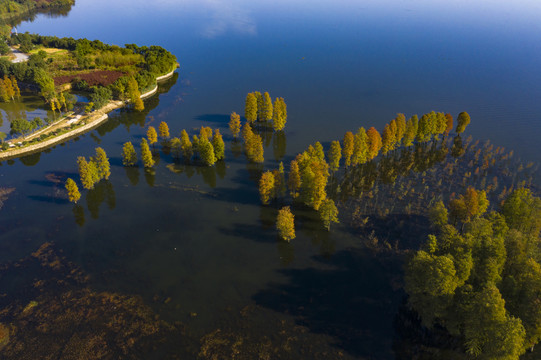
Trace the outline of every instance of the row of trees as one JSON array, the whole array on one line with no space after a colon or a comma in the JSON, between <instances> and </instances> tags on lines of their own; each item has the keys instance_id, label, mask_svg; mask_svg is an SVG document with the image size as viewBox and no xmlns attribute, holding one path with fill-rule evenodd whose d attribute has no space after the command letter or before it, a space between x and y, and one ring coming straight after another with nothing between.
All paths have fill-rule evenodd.
<instances>
[{"instance_id":1,"label":"row of trees","mask_svg":"<svg viewBox=\"0 0 541 360\"><path fill-rule=\"evenodd\" d=\"M327 153L327 162L323 146L318 141L291 161L287 183L291 197L318 211L326 229L330 229L331 222L338 222L338 210L333 200L327 197L327 187L330 175L339 169L342 158L346 167L355 166L369 162L378 156L380 151L384 154L396 149L402 145L406 147L412 146L414 142L425 143L443 134L447 135L453 127L453 119L451 115L433 111L423 115L420 120L415 114L407 122L404 115L400 114L388 124L384 128L382 135L373 127L366 130L362 127L354 134L348 131L344 136L342 144L338 141L332 141ZM272 199L278 197L285 192L285 179L282 163L278 170L264 172L260 178L259 187L260 197L263 204L269 204ZM467 112L463 112L458 115L457 133L462 133L471 120ZM464 201L463 197L454 200L456 217L472 216L458 208ZM234 112L231 117L230 128L235 137L238 132L238 115ZM253 92L247 99L247 104L253 104ZM241 129L244 135L249 122ZM481 197L486 200L486 194L481 193ZM264 99L262 104L267 104Z\"/></svg>"},{"instance_id":2,"label":"row of trees","mask_svg":"<svg viewBox=\"0 0 541 360\"><path fill-rule=\"evenodd\" d=\"M180 138L176 137L170 139L169 127L166 122L161 122L158 128L158 132L150 125L147 130L147 139L142 140L141 147L143 163L146 168L151 168L154 164L149 145L154 146L158 141L158 133L163 142L165 146L169 147L174 157L178 160L183 158L185 162L191 162L194 157L200 160L203 165L212 166L218 161L224 159L225 155L225 145L222 136L218 128L213 131L210 127L201 127L199 135L193 135L191 140L185 129L181 131ZM129 142L124 144L122 155L124 166L135 166L137 162L136 154L132 144Z\"/></svg>"},{"instance_id":3,"label":"row of trees","mask_svg":"<svg viewBox=\"0 0 541 360\"><path fill-rule=\"evenodd\" d=\"M362 126L354 135L351 131L345 133L341 146L339 142L333 140L328 155L332 171L337 171L342 157L346 167L363 164L377 157L380 151L385 154L402 146L407 147L412 146L414 142L425 143L429 141L433 138L437 140L439 135L443 135L447 136L453 127L453 118L450 114L438 113L433 111L425 114L419 119L417 115L413 115L407 122L404 114L398 114L396 118L386 125L381 135L373 126L366 131ZM470 122L470 116L465 112L461 112L457 119L457 126L456 131L458 134L462 133Z\"/></svg>"},{"instance_id":4,"label":"row of trees","mask_svg":"<svg viewBox=\"0 0 541 360\"><path fill-rule=\"evenodd\" d=\"M478 359L516 359L541 340L541 257L540 249L541 211L541 199L534 197L529 189L520 188L511 193L505 200L499 212L486 212L488 202L481 192L469 187L465 193L449 203L448 208L440 201L430 211L430 217L436 233L429 236L422 249L415 254L406 268L406 289L409 295L409 304L420 315L424 325L429 327L438 326L445 328L450 334L461 340L468 354ZM449 224L449 220L458 224L459 228Z\"/></svg>"},{"instance_id":5,"label":"row of trees","mask_svg":"<svg viewBox=\"0 0 541 360\"><path fill-rule=\"evenodd\" d=\"M275 99L274 106L268 91L262 94L258 91L247 94L245 102L245 117L248 122L253 124L255 122L263 123L272 122L273 130L278 131L283 130L287 121L287 107L283 98L280 97Z\"/></svg>"}]
</instances>

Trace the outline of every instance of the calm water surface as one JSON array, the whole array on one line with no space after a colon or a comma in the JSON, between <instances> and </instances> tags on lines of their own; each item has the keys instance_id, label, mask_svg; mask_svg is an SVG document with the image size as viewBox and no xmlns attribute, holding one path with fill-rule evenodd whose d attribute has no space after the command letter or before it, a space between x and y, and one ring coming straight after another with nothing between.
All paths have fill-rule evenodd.
<instances>
[{"instance_id":1,"label":"calm water surface","mask_svg":"<svg viewBox=\"0 0 541 360\"><path fill-rule=\"evenodd\" d=\"M344 132L361 126L381 128L399 112L418 115L433 110L454 114L467 110L473 119L468 131L473 137L515 150L515 154L528 161L539 161L537 145L541 130L541 42L541 5L537 2L469 1L322 1L306 2L188 1L78 1L68 16L51 18L41 14L34 22L21 24L17 30L59 36L84 37L114 44L161 45L176 55L181 66L177 76L162 86L162 93L144 102L147 109L141 114L117 110L105 126L47 152L0 165L0 186L17 188L0 212L0 258L6 262L27 255L45 241L54 241L70 258L91 274L96 287L141 296L166 319L186 321L194 333L205 334L236 315L241 308L255 303L307 325L315 333L329 334L333 343L355 357L393 358L393 319L404 295L392 285L400 264L383 264L359 248L359 240L344 223L335 227L330 234L319 230L320 225L309 212L299 220L296 239L290 244L278 243L273 228L276 209L260 206L253 169L232 153L227 135L226 162L215 169L185 168L178 174L165 167L173 163L169 156L162 154L154 176L141 170L127 171L120 162L122 143L129 140L138 144L148 126L167 121L173 134L205 125L219 128L226 134L230 111L243 112L245 93L258 89L285 98L288 106L285 157L274 156L272 140L265 149L265 169L277 167L279 160L288 161L314 141L328 142L342 137ZM73 206L63 199L62 184L56 184L48 174L75 177L77 155L91 156L96 146L104 147L112 161L112 176L106 190L81 199L85 220L81 227L74 221ZM347 342L339 329L355 330L364 335ZM4 106L4 129L9 109ZM172 298L165 304L152 299Z\"/></svg>"}]
</instances>

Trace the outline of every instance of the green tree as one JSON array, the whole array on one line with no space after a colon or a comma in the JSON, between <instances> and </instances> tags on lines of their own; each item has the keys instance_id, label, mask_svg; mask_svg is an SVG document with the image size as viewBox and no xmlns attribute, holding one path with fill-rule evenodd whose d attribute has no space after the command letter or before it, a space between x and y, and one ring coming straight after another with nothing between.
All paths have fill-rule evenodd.
<instances>
[{"instance_id":1,"label":"green tree","mask_svg":"<svg viewBox=\"0 0 541 360\"><path fill-rule=\"evenodd\" d=\"M301 198L305 204L317 211L319 208L322 202L326 197L326 187L329 175L328 169L328 165L325 161L315 157L310 157L306 151L300 160L299 165L301 176L301 190L300 192Z\"/></svg>"},{"instance_id":2,"label":"green tree","mask_svg":"<svg viewBox=\"0 0 541 360\"><path fill-rule=\"evenodd\" d=\"M85 111L86 113L90 113L94 107L94 103L93 102L89 102L85 107Z\"/></svg>"},{"instance_id":3,"label":"green tree","mask_svg":"<svg viewBox=\"0 0 541 360\"><path fill-rule=\"evenodd\" d=\"M294 216L291 211L288 205L279 210L277 218L276 227L279 233L280 238L288 242L295 238Z\"/></svg>"},{"instance_id":4,"label":"green tree","mask_svg":"<svg viewBox=\"0 0 541 360\"><path fill-rule=\"evenodd\" d=\"M408 120L406 124L406 128L403 141L405 146L408 147L412 145L417 133L418 127L418 119L417 115L414 115Z\"/></svg>"},{"instance_id":5,"label":"green tree","mask_svg":"<svg viewBox=\"0 0 541 360\"><path fill-rule=\"evenodd\" d=\"M259 190L261 201L264 205L268 205L270 201L274 196L275 182L275 177L271 171L267 171L262 174L259 183Z\"/></svg>"},{"instance_id":6,"label":"green tree","mask_svg":"<svg viewBox=\"0 0 541 360\"><path fill-rule=\"evenodd\" d=\"M419 142L426 142L430 141L432 134L432 126L430 114L424 114L421 118L418 123L418 127L417 131L416 140Z\"/></svg>"},{"instance_id":7,"label":"green tree","mask_svg":"<svg viewBox=\"0 0 541 360\"><path fill-rule=\"evenodd\" d=\"M232 134L235 139L236 139L240 131L241 127L240 114L239 116L236 112L232 112L230 118L229 127Z\"/></svg>"},{"instance_id":8,"label":"green tree","mask_svg":"<svg viewBox=\"0 0 541 360\"><path fill-rule=\"evenodd\" d=\"M257 120L260 121L264 121L263 118L264 118L263 111L263 95L258 91L256 91L253 93L256 98L257 104Z\"/></svg>"},{"instance_id":9,"label":"green tree","mask_svg":"<svg viewBox=\"0 0 541 360\"><path fill-rule=\"evenodd\" d=\"M457 122L456 133L459 134L463 133L468 125L469 125L471 120L469 114L466 112L462 112L458 115L457 120Z\"/></svg>"},{"instance_id":10,"label":"green tree","mask_svg":"<svg viewBox=\"0 0 541 360\"><path fill-rule=\"evenodd\" d=\"M77 158L78 170L83 188L88 189L93 189L97 175L93 174L94 169L90 165L84 157L80 156Z\"/></svg>"},{"instance_id":11,"label":"green tree","mask_svg":"<svg viewBox=\"0 0 541 360\"><path fill-rule=\"evenodd\" d=\"M351 163L351 158L353 154L354 148L354 137L353 133L349 131L345 133L343 141L343 155L346 167L349 167Z\"/></svg>"},{"instance_id":12,"label":"green tree","mask_svg":"<svg viewBox=\"0 0 541 360\"><path fill-rule=\"evenodd\" d=\"M368 137L364 127L360 127L354 136L353 143L354 141L353 152L351 159L351 165L355 166L359 164L363 164L367 162L368 150Z\"/></svg>"},{"instance_id":13,"label":"green tree","mask_svg":"<svg viewBox=\"0 0 541 360\"><path fill-rule=\"evenodd\" d=\"M212 144L214 151L216 161L224 159L225 153L225 147L223 139L221 134L220 133L219 129L215 129L214 134L212 138Z\"/></svg>"},{"instance_id":14,"label":"green tree","mask_svg":"<svg viewBox=\"0 0 541 360\"><path fill-rule=\"evenodd\" d=\"M259 121L271 121L273 118L273 105L272 100L268 92L263 93L263 101L262 106L263 104L262 111L262 117Z\"/></svg>"},{"instance_id":15,"label":"green tree","mask_svg":"<svg viewBox=\"0 0 541 360\"><path fill-rule=\"evenodd\" d=\"M245 116L246 120L250 123L252 123L256 121L258 116L258 101L256 95L253 93L248 93L246 97L245 108Z\"/></svg>"},{"instance_id":16,"label":"green tree","mask_svg":"<svg viewBox=\"0 0 541 360\"><path fill-rule=\"evenodd\" d=\"M148 139L148 143L151 145L153 145L157 142L158 138L157 133L154 127L153 126L149 126L146 134Z\"/></svg>"},{"instance_id":17,"label":"green tree","mask_svg":"<svg viewBox=\"0 0 541 360\"><path fill-rule=\"evenodd\" d=\"M254 134L248 140L246 144L246 153L250 161L257 163L264 163L264 154L263 143L262 139L260 135Z\"/></svg>"},{"instance_id":18,"label":"green tree","mask_svg":"<svg viewBox=\"0 0 541 360\"><path fill-rule=\"evenodd\" d=\"M164 139L164 140L169 138L170 136L169 128L167 123L163 121L159 124L158 130L160 138Z\"/></svg>"},{"instance_id":19,"label":"green tree","mask_svg":"<svg viewBox=\"0 0 541 360\"><path fill-rule=\"evenodd\" d=\"M405 134L407 125L406 124L406 119L404 114L400 113L399 113L395 119L397 128L396 133L395 132L396 136L395 144L400 145Z\"/></svg>"},{"instance_id":20,"label":"green tree","mask_svg":"<svg viewBox=\"0 0 541 360\"><path fill-rule=\"evenodd\" d=\"M246 144L247 144L249 140L254 134L251 126L249 122L248 122L243 126L242 131L242 136L245 143Z\"/></svg>"},{"instance_id":21,"label":"green tree","mask_svg":"<svg viewBox=\"0 0 541 360\"><path fill-rule=\"evenodd\" d=\"M282 98L276 98L273 109L273 119L272 117L273 127L274 131L280 131L284 129L286 123L285 116L283 113L284 106L283 108L282 104L283 100Z\"/></svg>"},{"instance_id":22,"label":"green tree","mask_svg":"<svg viewBox=\"0 0 541 360\"><path fill-rule=\"evenodd\" d=\"M110 176L110 165L109 160L104 149L100 147L99 147L95 149L96 153L96 155L94 159L93 159L96 164L98 173L98 178L101 179L99 180L104 179L108 180Z\"/></svg>"},{"instance_id":23,"label":"green tree","mask_svg":"<svg viewBox=\"0 0 541 360\"><path fill-rule=\"evenodd\" d=\"M139 97L138 97L134 100L133 105L134 103L134 110L139 111L137 112L142 112L144 109L144 104L143 100Z\"/></svg>"},{"instance_id":24,"label":"green tree","mask_svg":"<svg viewBox=\"0 0 541 360\"><path fill-rule=\"evenodd\" d=\"M409 303L421 316L424 325L431 326L435 319L445 317L449 301L459 284L459 280L457 276L455 266L452 257L447 255L440 256L419 250L407 266L405 280L405 288L409 295Z\"/></svg>"},{"instance_id":25,"label":"green tree","mask_svg":"<svg viewBox=\"0 0 541 360\"><path fill-rule=\"evenodd\" d=\"M341 149L339 141L332 141L331 144L328 154L329 162L330 171L335 172L339 169L340 165L340 162L342 154L341 153Z\"/></svg>"},{"instance_id":26,"label":"green tree","mask_svg":"<svg viewBox=\"0 0 541 360\"><path fill-rule=\"evenodd\" d=\"M438 201L436 204L429 209L429 218L432 224L437 227L440 228L448 224L448 212L443 202L444 201Z\"/></svg>"},{"instance_id":27,"label":"green tree","mask_svg":"<svg viewBox=\"0 0 541 360\"><path fill-rule=\"evenodd\" d=\"M139 85L136 79L132 76L130 76L128 80L127 87L127 93L130 100L133 105L134 103L134 108L135 110L140 112L140 111L144 110L144 104L141 98L141 94L139 89Z\"/></svg>"},{"instance_id":28,"label":"green tree","mask_svg":"<svg viewBox=\"0 0 541 360\"><path fill-rule=\"evenodd\" d=\"M134 166L136 165L138 160L137 158L137 154L133 145L131 142L127 142L123 144L123 148L122 155L123 161L122 161L124 166Z\"/></svg>"},{"instance_id":29,"label":"green tree","mask_svg":"<svg viewBox=\"0 0 541 360\"><path fill-rule=\"evenodd\" d=\"M70 202L77 203L81 196L81 195L78 188L76 183L70 178L68 178L65 183L65 187L68 193L68 198Z\"/></svg>"},{"instance_id":30,"label":"green tree","mask_svg":"<svg viewBox=\"0 0 541 360\"><path fill-rule=\"evenodd\" d=\"M180 139L176 137L174 137L171 141L171 151L175 159L180 159L182 152L182 143Z\"/></svg>"},{"instance_id":31,"label":"green tree","mask_svg":"<svg viewBox=\"0 0 541 360\"><path fill-rule=\"evenodd\" d=\"M193 147L188 134L187 133L185 129L184 128L181 132L181 139L180 137L181 144L181 148L184 159L188 162L190 161L193 155Z\"/></svg>"},{"instance_id":32,"label":"green tree","mask_svg":"<svg viewBox=\"0 0 541 360\"><path fill-rule=\"evenodd\" d=\"M31 131L31 126L29 122L27 120L23 119L15 119L11 121L10 126L10 134L13 135L20 134L24 137L28 133Z\"/></svg>"},{"instance_id":33,"label":"green tree","mask_svg":"<svg viewBox=\"0 0 541 360\"><path fill-rule=\"evenodd\" d=\"M148 169L153 167L155 163L147 141L144 137L141 142L141 157L143 162L143 166Z\"/></svg>"},{"instance_id":34,"label":"green tree","mask_svg":"<svg viewBox=\"0 0 541 360\"><path fill-rule=\"evenodd\" d=\"M394 143L396 140L396 135L392 130L390 124L386 124L382 133L382 152L384 155L388 152L392 150L393 150Z\"/></svg>"},{"instance_id":35,"label":"green tree","mask_svg":"<svg viewBox=\"0 0 541 360\"><path fill-rule=\"evenodd\" d=\"M541 199L538 197L534 197L530 189L524 188L519 188L512 192L506 199L502 207L501 211L508 226L513 229L516 229L529 236L535 239L538 238L541 228Z\"/></svg>"},{"instance_id":36,"label":"green tree","mask_svg":"<svg viewBox=\"0 0 541 360\"><path fill-rule=\"evenodd\" d=\"M330 231L330 227L332 222L339 223L338 216L338 211L333 200L328 198L323 200L320 207L318 211L321 219L327 231Z\"/></svg>"},{"instance_id":37,"label":"green tree","mask_svg":"<svg viewBox=\"0 0 541 360\"><path fill-rule=\"evenodd\" d=\"M435 136L440 135L445 133L447 128L447 119L444 113L440 112L434 114L433 120L435 121L434 132L437 135Z\"/></svg>"},{"instance_id":38,"label":"green tree","mask_svg":"<svg viewBox=\"0 0 541 360\"><path fill-rule=\"evenodd\" d=\"M199 143L198 149L199 155L203 163L207 166L213 166L216 161L216 159L214 149L212 145L209 141L205 136L204 136L200 138Z\"/></svg>"}]
</instances>

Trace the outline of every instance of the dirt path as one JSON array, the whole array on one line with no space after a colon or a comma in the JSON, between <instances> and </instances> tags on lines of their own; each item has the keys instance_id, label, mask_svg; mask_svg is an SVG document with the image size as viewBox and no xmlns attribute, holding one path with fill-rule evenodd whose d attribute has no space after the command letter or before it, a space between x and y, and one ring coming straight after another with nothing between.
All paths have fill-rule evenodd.
<instances>
[{"instance_id":1,"label":"dirt path","mask_svg":"<svg viewBox=\"0 0 541 360\"><path fill-rule=\"evenodd\" d=\"M18 63L27 61L29 58L29 56L27 54L23 53L17 49L10 47L11 50L13 55L15 56L15 59L11 60L14 63Z\"/></svg>"}]
</instances>

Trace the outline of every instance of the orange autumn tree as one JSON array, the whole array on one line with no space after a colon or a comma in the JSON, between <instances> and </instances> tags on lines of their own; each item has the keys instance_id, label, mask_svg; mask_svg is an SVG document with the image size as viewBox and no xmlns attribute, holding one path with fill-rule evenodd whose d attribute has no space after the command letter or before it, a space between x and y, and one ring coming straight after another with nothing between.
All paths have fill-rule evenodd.
<instances>
[{"instance_id":1,"label":"orange autumn tree","mask_svg":"<svg viewBox=\"0 0 541 360\"><path fill-rule=\"evenodd\" d=\"M373 127L372 127L367 131L368 143L368 160L371 160L375 158L378 154L382 146L382 140L380 135L378 131Z\"/></svg>"}]
</instances>

